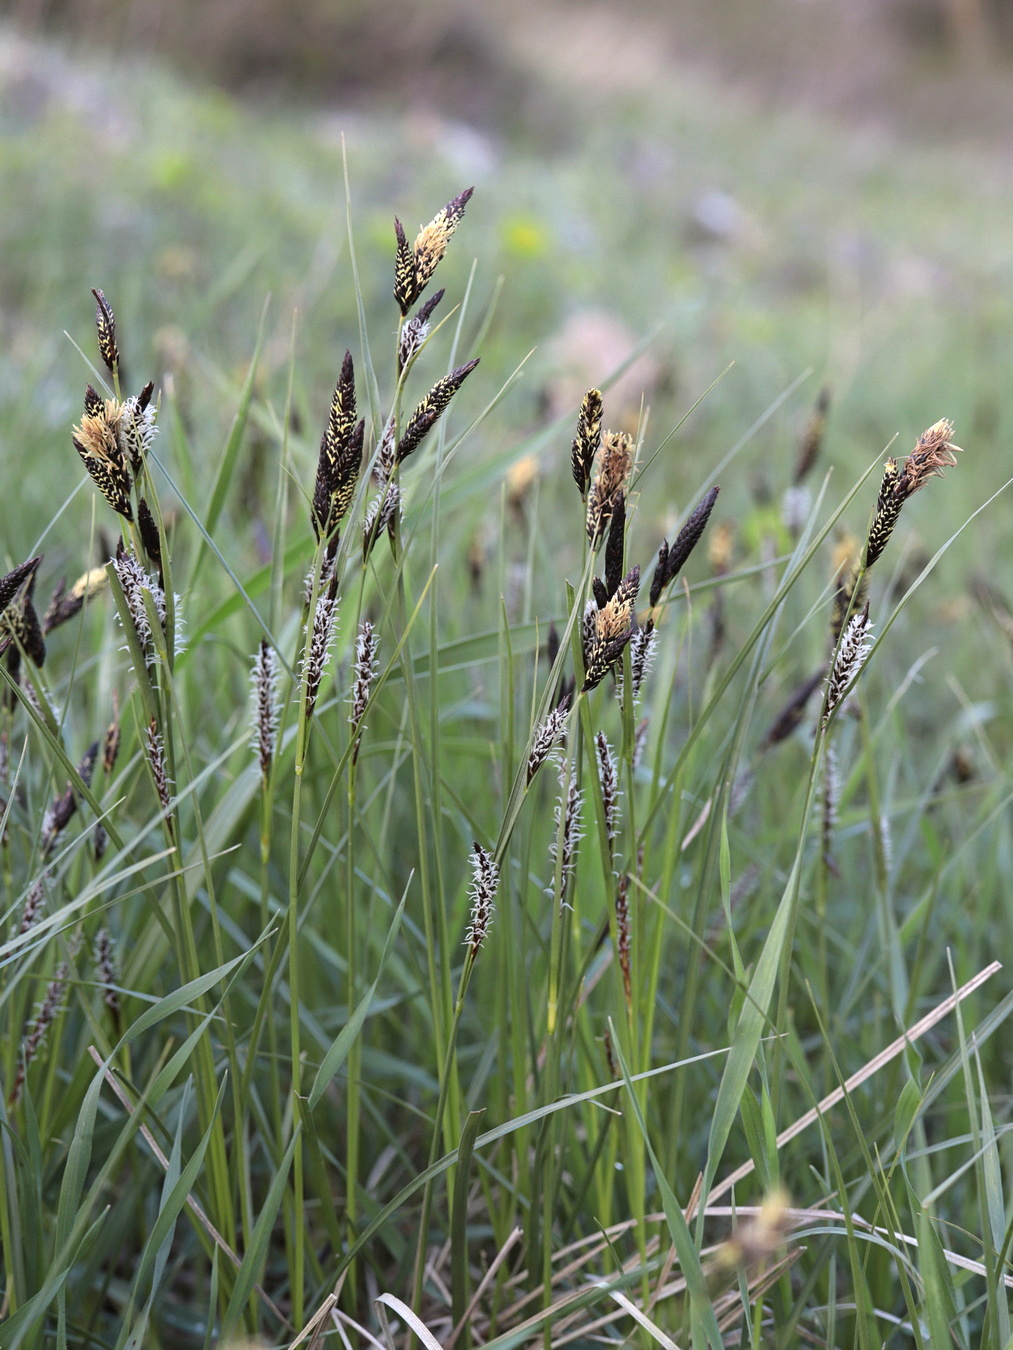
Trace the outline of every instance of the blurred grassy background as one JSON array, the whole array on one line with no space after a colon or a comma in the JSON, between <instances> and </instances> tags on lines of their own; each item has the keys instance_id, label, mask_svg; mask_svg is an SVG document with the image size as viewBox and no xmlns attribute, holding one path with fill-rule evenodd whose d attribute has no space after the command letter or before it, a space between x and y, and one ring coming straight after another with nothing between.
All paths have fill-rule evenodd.
<instances>
[{"instance_id":1,"label":"blurred grassy background","mask_svg":"<svg viewBox=\"0 0 1013 1350\"><path fill-rule=\"evenodd\" d=\"M17 8L0 41L0 166L8 202L0 224L0 326L6 355L0 379L5 461L68 463L68 428L77 411L86 368L68 340L90 341L92 284L113 298L135 370L153 373L187 426L199 426L214 462L269 293L268 350L259 393L281 399L295 341L295 402L309 457L342 350L358 343L345 230L342 139L347 150L368 323L381 341L391 326L389 257L395 211L413 228L464 185L475 183L467 240L476 257L472 329L496 300L474 401L488 399L533 348L522 378L481 433L497 453L549 425L646 338L649 352L609 416L635 422L645 390L653 445L733 361L667 457L665 512L681 509L703 475L798 380L798 387L753 436L721 498L730 516L785 486L797 437L820 385L833 389L827 459L853 477L897 434L901 453L925 425L946 414L969 452L937 501L933 535L945 535L1001 483L1011 415L1004 393L1009 362L1013 182L996 131L1008 98L1005 13L981 3L747 3L614 6L573 3L468 6L449 0L418 6L110 3L54 2ZM59 504L45 475L18 475L21 510L4 541L12 558L28 554ZM933 590L953 621L965 614L984 535L961 540ZM988 563L1010 562L1009 531L989 533ZM448 264L461 288L470 260L462 248ZM565 454L568 430L550 442Z\"/></svg>"}]
</instances>

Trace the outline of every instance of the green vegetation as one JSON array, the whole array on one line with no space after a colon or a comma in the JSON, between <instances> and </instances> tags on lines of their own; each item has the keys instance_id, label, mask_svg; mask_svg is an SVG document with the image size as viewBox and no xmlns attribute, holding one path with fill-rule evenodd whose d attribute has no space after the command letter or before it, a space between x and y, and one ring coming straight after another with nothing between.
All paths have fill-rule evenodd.
<instances>
[{"instance_id":1,"label":"green vegetation","mask_svg":"<svg viewBox=\"0 0 1013 1350\"><path fill-rule=\"evenodd\" d=\"M762 125L703 85L655 98L647 137L644 96L571 106L559 144L584 125L580 151L544 161L401 121L350 128L347 177L331 122L249 113L147 71L91 67L36 48L39 88L4 101L2 448L8 493L0 587L3 626L0 1181L3 1347L207 1347L254 1335L272 1347L435 1336L440 1345L561 1345L595 1335L667 1345L1007 1346L1011 1338L1010 979L997 965L1009 940L1011 600L1004 592L1003 470L1008 213L997 180L980 183L958 234L950 202L970 196L969 170L925 153L896 162L868 141L788 117ZM573 310L595 305L656 336L649 416L598 368L555 422L567 352L526 357ZM737 208L716 231L702 194L734 188ZM411 324L444 286L426 334Z\"/></svg>"}]
</instances>

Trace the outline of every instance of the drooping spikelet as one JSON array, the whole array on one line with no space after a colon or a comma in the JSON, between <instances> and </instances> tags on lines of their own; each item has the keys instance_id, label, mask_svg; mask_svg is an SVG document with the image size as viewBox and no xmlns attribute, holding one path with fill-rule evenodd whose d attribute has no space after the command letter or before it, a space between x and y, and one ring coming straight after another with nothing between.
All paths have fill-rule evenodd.
<instances>
[{"instance_id":1,"label":"drooping spikelet","mask_svg":"<svg viewBox=\"0 0 1013 1350\"><path fill-rule=\"evenodd\" d=\"M104 568L92 568L77 579L69 591L65 589L65 582L61 582L54 592L42 620L43 634L47 636L53 630L69 620L80 611L86 601L99 593L108 583L108 577Z\"/></svg>"},{"instance_id":2,"label":"drooping spikelet","mask_svg":"<svg viewBox=\"0 0 1013 1350\"><path fill-rule=\"evenodd\" d=\"M665 539L660 548L650 591L650 603L653 609L657 605L665 588L674 580L701 538L719 493L719 488L716 484L705 495L693 510L671 547Z\"/></svg>"},{"instance_id":3,"label":"drooping spikelet","mask_svg":"<svg viewBox=\"0 0 1013 1350\"><path fill-rule=\"evenodd\" d=\"M592 549L597 549L620 499L625 499L626 487L633 461L633 438L626 432L604 431L598 458L598 467L587 494L586 521L587 538Z\"/></svg>"},{"instance_id":4,"label":"drooping spikelet","mask_svg":"<svg viewBox=\"0 0 1013 1350\"><path fill-rule=\"evenodd\" d=\"M583 636L585 676L582 692L587 692L596 687L620 658L624 648L632 637L636 624L634 607L639 587L639 565L635 565L628 573L613 596L599 609L590 604L585 612Z\"/></svg>"},{"instance_id":5,"label":"drooping spikelet","mask_svg":"<svg viewBox=\"0 0 1013 1350\"><path fill-rule=\"evenodd\" d=\"M602 393L597 389L591 389L585 394L579 411L577 433L572 443L571 460L572 474L583 499L586 495L594 460L601 445L603 406Z\"/></svg>"},{"instance_id":6,"label":"drooping spikelet","mask_svg":"<svg viewBox=\"0 0 1013 1350\"><path fill-rule=\"evenodd\" d=\"M465 939L472 960L476 957L487 935L491 923L495 898L498 889L499 873L492 854L475 841L470 859L473 874L470 894L471 904L470 923Z\"/></svg>"},{"instance_id":7,"label":"drooping spikelet","mask_svg":"<svg viewBox=\"0 0 1013 1350\"><path fill-rule=\"evenodd\" d=\"M353 362L350 352L346 351L340 376L336 385L327 425L321 439L312 508L313 527L318 539L332 540L351 503L361 466L365 421L356 422L356 405Z\"/></svg>"},{"instance_id":8,"label":"drooping spikelet","mask_svg":"<svg viewBox=\"0 0 1013 1350\"><path fill-rule=\"evenodd\" d=\"M398 443L395 454L395 460L399 464L415 451L436 424L465 380L480 363L476 357L439 380L413 412Z\"/></svg>"},{"instance_id":9,"label":"drooping spikelet","mask_svg":"<svg viewBox=\"0 0 1013 1350\"><path fill-rule=\"evenodd\" d=\"M814 674L795 688L772 722L760 744L760 749L765 750L787 739L799 724L804 714L806 705L811 696L823 681L826 675L826 668L821 666Z\"/></svg>"},{"instance_id":10,"label":"drooping spikelet","mask_svg":"<svg viewBox=\"0 0 1013 1350\"><path fill-rule=\"evenodd\" d=\"M269 777L274 755L279 719L278 682L278 665L276 653L266 638L262 638L253 664L252 681L254 704L251 747L257 755L262 778L265 783Z\"/></svg>"},{"instance_id":11,"label":"drooping spikelet","mask_svg":"<svg viewBox=\"0 0 1013 1350\"><path fill-rule=\"evenodd\" d=\"M473 188L468 188L449 202L417 235L413 246L409 248L404 230L399 220L395 219L396 248L394 297L404 318L430 281L440 261L473 193Z\"/></svg>"},{"instance_id":12,"label":"drooping spikelet","mask_svg":"<svg viewBox=\"0 0 1013 1350\"><path fill-rule=\"evenodd\" d=\"M33 576L41 560L41 555L37 555L18 566L0 579L0 615L7 608L25 582Z\"/></svg>"}]
</instances>

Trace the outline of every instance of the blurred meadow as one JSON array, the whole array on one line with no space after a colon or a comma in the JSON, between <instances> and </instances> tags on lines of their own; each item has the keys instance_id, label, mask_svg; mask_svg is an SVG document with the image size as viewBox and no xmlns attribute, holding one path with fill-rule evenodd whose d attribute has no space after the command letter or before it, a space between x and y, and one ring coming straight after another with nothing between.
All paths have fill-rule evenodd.
<instances>
[{"instance_id":1,"label":"blurred meadow","mask_svg":"<svg viewBox=\"0 0 1013 1350\"><path fill-rule=\"evenodd\" d=\"M552 1344L1006 1346L1011 1343L1010 975L989 965L1010 947L1013 557L1007 494L1013 301L1013 24L988 0L587 4L154 3L12 4L0 28L0 461L3 471L3 627L0 1140L1 1346L85 1347L339 1344ZM86 384L118 402L152 380L159 433L126 475L132 504L115 518L74 450ZM395 300L395 215L409 238L474 185L433 284L447 290L426 345L408 359ZM582 400L599 388L607 426L638 447L627 494L595 535L571 452ZM113 557L119 532L146 572L139 615L117 569L33 656L31 607ZM944 420L942 467L893 522L883 466ZM366 424L339 534L319 508L325 426L347 456L357 416ZM250 723L249 668L261 640L277 653L281 710ZM362 535L368 495L404 492L404 518ZM622 601L635 563L640 586L604 659L593 628ZM688 524L699 545L676 582L654 559ZM118 361L99 359L93 286L115 311ZM379 637L375 682L356 704L365 621ZM902 1035L983 972L983 984L904 1044ZM658 656L638 693L635 639L655 628ZM476 940L483 892L499 886L491 931ZM436 400L424 449L403 440ZM871 579L870 526L891 540ZM117 724L120 758L87 747ZM553 709L561 718L543 758L530 767ZM856 627L868 598L872 657ZM797 1141L783 1132L824 1103ZM398 462L383 473L385 426Z\"/></svg>"}]
</instances>

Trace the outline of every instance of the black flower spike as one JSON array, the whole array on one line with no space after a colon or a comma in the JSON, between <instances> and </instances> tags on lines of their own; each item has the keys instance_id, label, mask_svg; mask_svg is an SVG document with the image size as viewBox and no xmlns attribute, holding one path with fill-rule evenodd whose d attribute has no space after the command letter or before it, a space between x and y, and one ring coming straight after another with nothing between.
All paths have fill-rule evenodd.
<instances>
[{"instance_id":1,"label":"black flower spike","mask_svg":"<svg viewBox=\"0 0 1013 1350\"><path fill-rule=\"evenodd\" d=\"M701 538L719 493L719 488L716 484L696 506L671 547L665 539L660 549L650 592L650 603L652 608L657 605L663 591L675 578Z\"/></svg>"},{"instance_id":2,"label":"black flower spike","mask_svg":"<svg viewBox=\"0 0 1013 1350\"><path fill-rule=\"evenodd\" d=\"M395 454L396 463L400 463L413 453L436 424L465 380L479 364L479 359L475 358L438 381L414 411L398 444Z\"/></svg>"},{"instance_id":3,"label":"black flower spike","mask_svg":"<svg viewBox=\"0 0 1013 1350\"><path fill-rule=\"evenodd\" d=\"M340 376L336 385L327 425L321 441L312 509L313 527L318 538L331 539L350 506L361 467L364 432L364 421L356 422L356 404L353 361L350 352L346 351Z\"/></svg>"},{"instance_id":4,"label":"black flower spike","mask_svg":"<svg viewBox=\"0 0 1013 1350\"><path fill-rule=\"evenodd\" d=\"M41 560L41 555L37 555L15 568L5 576L0 579L0 614L6 609L26 580L33 576Z\"/></svg>"},{"instance_id":5,"label":"black flower spike","mask_svg":"<svg viewBox=\"0 0 1013 1350\"><path fill-rule=\"evenodd\" d=\"M120 358L116 338L116 327L114 314L103 293L100 289L91 288L96 302L96 323L99 352L110 373L115 376L118 371Z\"/></svg>"}]
</instances>

